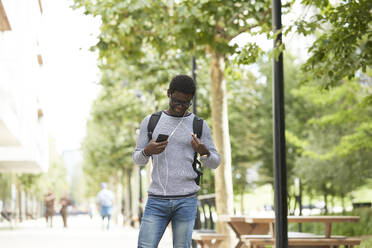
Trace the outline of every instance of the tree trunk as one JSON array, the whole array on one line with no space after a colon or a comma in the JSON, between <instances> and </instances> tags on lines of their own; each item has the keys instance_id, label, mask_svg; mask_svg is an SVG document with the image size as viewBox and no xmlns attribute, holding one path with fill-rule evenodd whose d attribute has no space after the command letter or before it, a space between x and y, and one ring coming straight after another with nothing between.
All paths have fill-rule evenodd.
<instances>
[{"instance_id":1,"label":"tree trunk","mask_svg":"<svg viewBox=\"0 0 372 248\"><path fill-rule=\"evenodd\" d=\"M295 214L296 212L297 204L298 200L296 195L293 196L294 200L294 204L293 209L291 209L291 205L292 195L288 194L288 203L289 215L297 215Z\"/></svg>"},{"instance_id":2,"label":"tree trunk","mask_svg":"<svg viewBox=\"0 0 372 248\"><path fill-rule=\"evenodd\" d=\"M123 171L119 170L116 175L115 180L115 201L114 214L115 224L120 224L121 226L123 222L122 209L122 187L122 172Z\"/></svg>"},{"instance_id":3,"label":"tree trunk","mask_svg":"<svg viewBox=\"0 0 372 248\"><path fill-rule=\"evenodd\" d=\"M133 171L131 185L132 194L131 209L132 216L131 217L133 227L138 228L139 228L139 176L140 170L139 166L135 166L137 165L133 166Z\"/></svg>"},{"instance_id":4,"label":"tree trunk","mask_svg":"<svg viewBox=\"0 0 372 248\"><path fill-rule=\"evenodd\" d=\"M130 193L131 195L130 189L131 185L130 187L131 170L127 169L125 175L125 186L124 205L124 225L128 225L130 224L131 210L130 204L131 202L131 198Z\"/></svg>"},{"instance_id":5,"label":"tree trunk","mask_svg":"<svg viewBox=\"0 0 372 248\"><path fill-rule=\"evenodd\" d=\"M242 216L243 215L245 214L245 206L244 195L245 191L243 190L242 189L241 196L241 211L240 211Z\"/></svg>"},{"instance_id":6,"label":"tree trunk","mask_svg":"<svg viewBox=\"0 0 372 248\"><path fill-rule=\"evenodd\" d=\"M341 202L342 208L342 212L344 215L346 211L345 202L345 196L343 192L341 195Z\"/></svg>"},{"instance_id":7,"label":"tree trunk","mask_svg":"<svg viewBox=\"0 0 372 248\"><path fill-rule=\"evenodd\" d=\"M323 194L324 199L325 207L324 205L324 210L325 214L328 214L328 198L327 189L325 188L323 193L324 195Z\"/></svg>"},{"instance_id":8,"label":"tree trunk","mask_svg":"<svg viewBox=\"0 0 372 248\"><path fill-rule=\"evenodd\" d=\"M25 220L28 220L30 215L29 214L29 198L28 200L29 196L28 192L25 188L24 193L24 216Z\"/></svg>"},{"instance_id":9,"label":"tree trunk","mask_svg":"<svg viewBox=\"0 0 372 248\"><path fill-rule=\"evenodd\" d=\"M17 200L18 206L17 204L18 219L19 223L22 223L24 219L23 218L23 193L22 188L20 184L17 184L18 187L17 192Z\"/></svg>"},{"instance_id":10,"label":"tree trunk","mask_svg":"<svg viewBox=\"0 0 372 248\"><path fill-rule=\"evenodd\" d=\"M221 156L221 165L216 169L215 178L216 206L217 215L229 215L233 214L233 190L232 181L231 158L231 152L229 132L228 121L228 115L226 93L226 83L224 79L225 61L225 56L213 52L211 55L211 106L212 114L213 136L216 147ZM217 232L231 236L228 240L222 243L221 248L229 248L234 246L232 238L233 234L232 230L228 227L227 223L217 221Z\"/></svg>"}]
</instances>

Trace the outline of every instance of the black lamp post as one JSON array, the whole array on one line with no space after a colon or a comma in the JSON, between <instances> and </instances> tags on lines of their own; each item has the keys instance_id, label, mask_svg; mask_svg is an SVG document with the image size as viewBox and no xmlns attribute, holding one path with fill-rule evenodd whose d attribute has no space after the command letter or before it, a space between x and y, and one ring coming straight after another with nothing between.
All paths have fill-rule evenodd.
<instances>
[{"instance_id":1,"label":"black lamp post","mask_svg":"<svg viewBox=\"0 0 372 248\"><path fill-rule=\"evenodd\" d=\"M286 179L286 163L285 132L284 104L283 56L281 52L277 60L275 57L273 60L273 106L274 128L273 126L274 134L274 163L275 207L275 233L276 247L281 248L287 248L288 246L287 196ZM275 33L282 28L281 19L281 0L273 0L273 6L272 10L273 20L273 31ZM192 58L192 76L196 86L196 63L194 55ZM279 46L282 42L282 35L278 34L274 41L274 48ZM196 93L193 99L193 111L195 115L197 113L196 106Z\"/></svg>"},{"instance_id":2,"label":"black lamp post","mask_svg":"<svg viewBox=\"0 0 372 248\"><path fill-rule=\"evenodd\" d=\"M274 128L273 126L274 134L274 166L275 206L275 247L280 248L288 248L288 242L287 198L286 161L285 132L284 101L284 90L283 67L283 56L281 52L278 58L273 58L273 106ZM281 18L281 0L273 0L272 14L273 16L273 30L274 34L282 29ZM274 40L274 49L282 43L282 35L280 32Z\"/></svg>"},{"instance_id":3,"label":"black lamp post","mask_svg":"<svg viewBox=\"0 0 372 248\"><path fill-rule=\"evenodd\" d=\"M192 77L195 83L195 87L197 87L196 76L196 61L194 56L192 56ZM197 96L196 91L193 98L193 112L196 116L197 112Z\"/></svg>"}]
</instances>

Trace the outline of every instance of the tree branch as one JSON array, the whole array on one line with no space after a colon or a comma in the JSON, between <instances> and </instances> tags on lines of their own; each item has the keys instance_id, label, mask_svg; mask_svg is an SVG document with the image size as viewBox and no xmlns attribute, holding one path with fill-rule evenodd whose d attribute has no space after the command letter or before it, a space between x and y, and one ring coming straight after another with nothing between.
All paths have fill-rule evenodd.
<instances>
[{"instance_id":1,"label":"tree branch","mask_svg":"<svg viewBox=\"0 0 372 248\"><path fill-rule=\"evenodd\" d=\"M272 12L272 8L268 8L263 14L263 18L256 24L246 27L244 27L240 30L234 35L227 37L227 40L230 41L234 38L241 34L242 33L249 31L252 29L261 25L266 21L266 17ZM282 5L282 8L290 7L292 5L289 3ZM231 20L232 21L240 14L236 14Z\"/></svg>"},{"instance_id":2,"label":"tree branch","mask_svg":"<svg viewBox=\"0 0 372 248\"><path fill-rule=\"evenodd\" d=\"M267 17L270 12L271 14L272 9L270 7L268 10L263 13L263 17L257 24L249 25L251 26L246 26L239 30L238 31L235 35L232 35L226 38L228 39L226 40L230 41L234 38L243 33L249 31L254 28L260 26L264 23L265 23L266 19L265 17Z\"/></svg>"}]
</instances>

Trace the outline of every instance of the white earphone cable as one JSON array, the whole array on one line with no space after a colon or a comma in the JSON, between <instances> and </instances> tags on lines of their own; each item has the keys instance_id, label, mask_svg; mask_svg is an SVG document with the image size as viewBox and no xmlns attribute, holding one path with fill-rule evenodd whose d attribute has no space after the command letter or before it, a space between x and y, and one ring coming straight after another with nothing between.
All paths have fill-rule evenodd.
<instances>
[{"instance_id":1,"label":"white earphone cable","mask_svg":"<svg viewBox=\"0 0 372 248\"><path fill-rule=\"evenodd\" d=\"M163 190L165 196L166 194L166 190L168 182L169 170L167 158L167 154L166 150L168 149L165 149L164 152L164 156L166 168L166 181L164 187L163 184L162 184L160 179L159 166L159 156L161 155L157 155L157 169L158 179L161 186ZM168 142L172 136L173 136L175 132L178 128L183 122L185 118L187 111L185 111L184 115L183 115L181 120L177 125L173 131L171 133L168 138ZM184 124L183 126L185 126Z\"/></svg>"}]
</instances>

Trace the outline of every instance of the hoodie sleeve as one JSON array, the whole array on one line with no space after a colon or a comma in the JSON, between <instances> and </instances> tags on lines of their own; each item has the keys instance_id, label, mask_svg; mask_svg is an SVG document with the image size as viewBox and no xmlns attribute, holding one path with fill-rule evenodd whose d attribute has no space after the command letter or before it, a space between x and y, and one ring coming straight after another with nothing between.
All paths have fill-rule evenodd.
<instances>
[{"instance_id":1,"label":"hoodie sleeve","mask_svg":"<svg viewBox=\"0 0 372 248\"><path fill-rule=\"evenodd\" d=\"M138 136L136 147L133 153L132 154L132 158L134 162L138 165L142 166L147 164L151 156L145 156L143 152L144 149L147 145L149 141L148 142L147 130L147 126L149 121L150 115L147 115L144 120L141 122L140 129L139 138Z\"/></svg>"}]
</instances>

